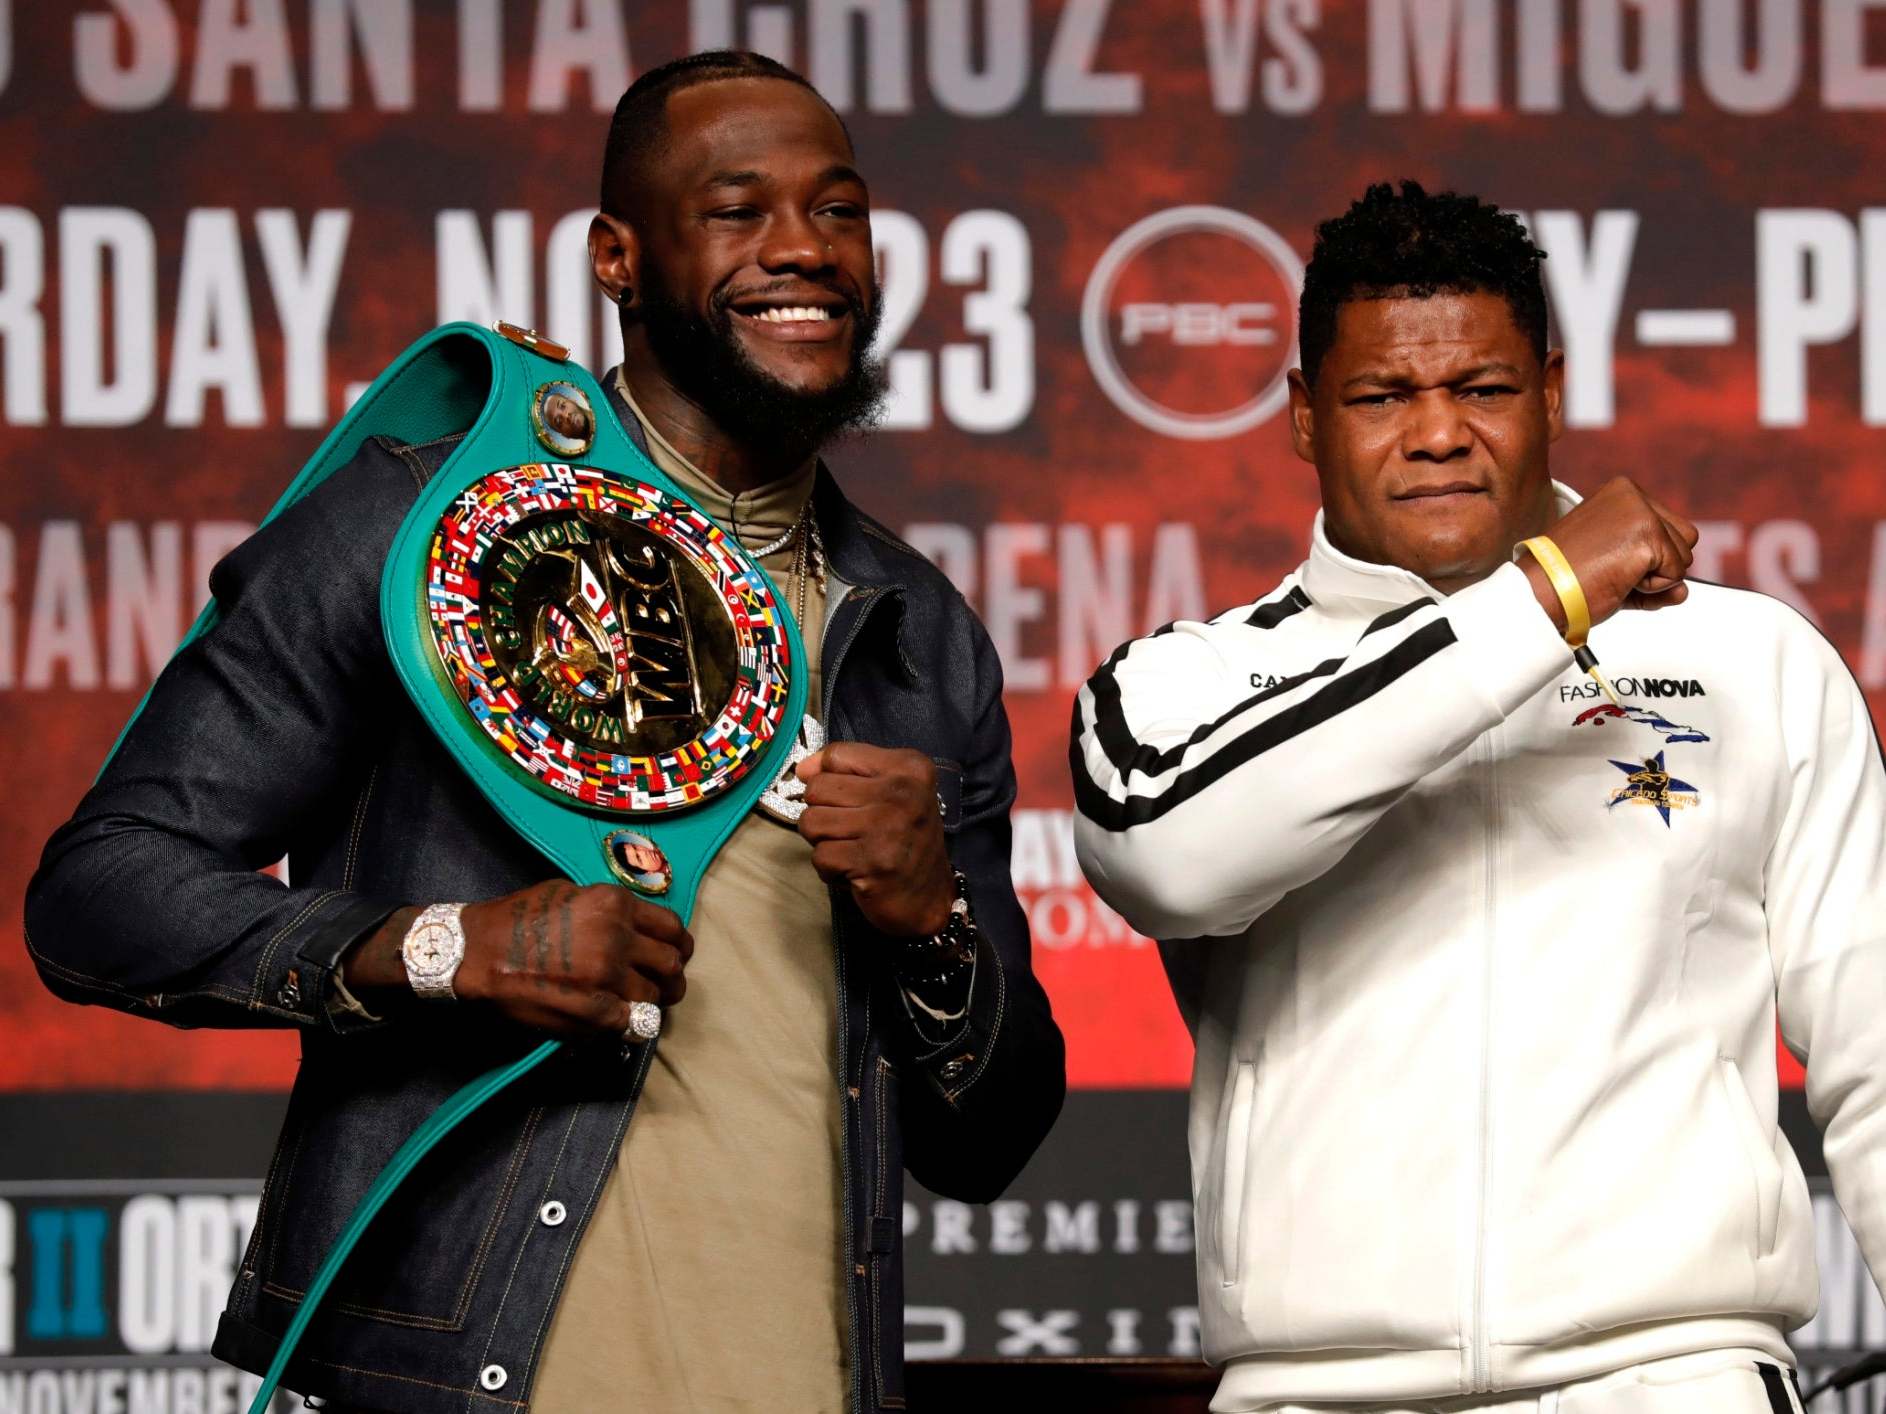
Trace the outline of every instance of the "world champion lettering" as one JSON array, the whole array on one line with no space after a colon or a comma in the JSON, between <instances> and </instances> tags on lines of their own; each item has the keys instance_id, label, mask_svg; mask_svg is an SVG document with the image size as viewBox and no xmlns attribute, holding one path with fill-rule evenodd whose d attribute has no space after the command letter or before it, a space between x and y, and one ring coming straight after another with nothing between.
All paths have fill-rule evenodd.
<instances>
[{"instance_id":1,"label":"world champion lettering","mask_svg":"<svg viewBox=\"0 0 1886 1414\"><path fill-rule=\"evenodd\" d=\"M522 641L510 609L515 597L517 578L530 563L528 555L513 541L492 564L497 574L485 591L491 603L484 614L501 646L516 648ZM534 527L523 536L523 545L533 551L546 548L552 544L589 544L593 540L587 527L580 520L545 528Z\"/></svg>"}]
</instances>

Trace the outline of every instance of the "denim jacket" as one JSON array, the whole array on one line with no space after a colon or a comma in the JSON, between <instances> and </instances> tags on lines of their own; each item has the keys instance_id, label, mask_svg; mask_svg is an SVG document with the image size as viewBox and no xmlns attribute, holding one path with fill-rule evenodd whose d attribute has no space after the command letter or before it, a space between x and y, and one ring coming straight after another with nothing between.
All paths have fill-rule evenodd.
<instances>
[{"instance_id":1,"label":"denim jacket","mask_svg":"<svg viewBox=\"0 0 1886 1414\"><path fill-rule=\"evenodd\" d=\"M211 574L221 622L167 665L109 767L49 843L26 900L27 948L54 993L186 1027L298 1027L303 1057L250 1241L214 1345L219 1358L262 1372L322 1257L382 1165L431 1110L462 1084L539 1040L477 1011L428 1008L383 1024L330 1005L332 971L347 948L403 904L492 898L551 876L550 866L507 827L432 736L392 674L377 612L380 574L398 524L457 439L410 447L375 438L329 480L230 554ZM824 630L824 718L831 737L920 750L936 762L951 860L966 877L981 938L968 1019L943 1045L917 1039L886 963L900 944L876 932L841 888L832 894L844 1084L843 1196L853 1411L903 1408L901 1199L904 1170L940 1195L988 1202L1014 1178L1056 1118L1064 1092L1063 1042L1030 966L1028 929L1008 875L1014 778L998 657L975 614L937 569L850 503L822 467L813 496L832 575L846 587ZM349 1261L288 1370L289 1387L370 1408L421 1411L522 1409L561 1285L632 1118L643 1067L608 1047L569 1046L462 1126L411 1175ZM292 885L255 872L287 854ZM611 389L625 428L641 429Z\"/></svg>"}]
</instances>

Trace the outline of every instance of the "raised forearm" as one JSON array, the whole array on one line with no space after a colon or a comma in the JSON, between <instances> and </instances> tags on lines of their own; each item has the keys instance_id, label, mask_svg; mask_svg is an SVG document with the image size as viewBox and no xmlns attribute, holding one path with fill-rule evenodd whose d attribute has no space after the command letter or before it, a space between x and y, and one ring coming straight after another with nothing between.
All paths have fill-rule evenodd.
<instances>
[{"instance_id":1,"label":"raised forearm","mask_svg":"<svg viewBox=\"0 0 1886 1414\"><path fill-rule=\"evenodd\" d=\"M1098 894L1142 933L1161 939L1239 933L1286 893L1324 874L1401 797L1570 665L1570 656L1520 570L1510 567L1440 604L1417 602L1367 625L1345 656L1227 703L1226 687L1241 665L1223 661L1200 634L1172 634L1138 641L1086 685L1077 704L1072 759L1077 812L1074 835L1082 869Z\"/></svg>"}]
</instances>

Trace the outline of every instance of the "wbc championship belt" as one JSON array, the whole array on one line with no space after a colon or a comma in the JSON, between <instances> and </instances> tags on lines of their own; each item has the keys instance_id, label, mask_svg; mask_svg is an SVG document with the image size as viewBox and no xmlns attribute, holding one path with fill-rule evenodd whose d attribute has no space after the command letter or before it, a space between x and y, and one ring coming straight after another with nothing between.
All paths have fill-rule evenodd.
<instances>
[{"instance_id":1,"label":"wbc championship belt","mask_svg":"<svg viewBox=\"0 0 1886 1414\"><path fill-rule=\"evenodd\" d=\"M799 629L767 573L629 439L598 384L558 347L522 329L448 324L417 341L370 386L269 513L271 519L348 461L370 435L413 445L464 434L401 523L384 569L379 607L394 672L431 730L507 823L575 884L617 883L660 901L686 921L708 864L747 812L788 765L808 696ZM549 1040L452 1095L400 1148L355 1209L309 1286L249 1409L265 1411L294 1350L348 1254L404 1177L449 1131L561 1047ZM630 1084L638 1092L653 1055L653 1040L637 1046ZM214 605L191 631L192 640L215 623Z\"/></svg>"},{"instance_id":2,"label":"wbc championship belt","mask_svg":"<svg viewBox=\"0 0 1886 1414\"><path fill-rule=\"evenodd\" d=\"M616 882L656 898L686 919L706 864L781 769L806 708L798 629L771 580L734 537L705 515L626 435L598 385L584 371L539 352L542 340L455 324L416 345L420 367L442 340L477 339L487 352L493 381L482 414L408 514L393 544L382 580L381 615L394 670L427 723L506 821L575 883Z\"/></svg>"}]
</instances>

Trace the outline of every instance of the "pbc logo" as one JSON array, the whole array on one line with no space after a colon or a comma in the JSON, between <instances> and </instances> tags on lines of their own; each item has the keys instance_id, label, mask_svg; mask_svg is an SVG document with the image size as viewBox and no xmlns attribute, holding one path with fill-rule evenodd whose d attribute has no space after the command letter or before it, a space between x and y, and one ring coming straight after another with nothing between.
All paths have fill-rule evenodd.
<instances>
[{"instance_id":1,"label":"pbc logo","mask_svg":"<svg viewBox=\"0 0 1886 1414\"><path fill-rule=\"evenodd\" d=\"M1144 338L1163 336L1180 346L1205 347L1228 344L1257 347L1274 345L1278 340L1276 305L1268 303L1240 303L1227 305L1194 302L1181 304L1129 303L1121 310L1119 342L1128 346L1138 345Z\"/></svg>"},{"instance_id":2,"label":"pbc logo","mask_svg":"<svg viewBox=\"0 0 1886 1414\"><path fill-rule=\"evenodd\" d=\"M1216 206L1187 206L1156 213L1132 225L1113 241L1090 274L1081 305L1082 344L1097 383L1118 408L1146 428L1181 439L1219 439L1243 433L1272 417L1288 403L1287 374L1296 357L1295 313L1304 270L1295 250L1274 230L1244 213Z\"/></svg>"}]
</instances>

